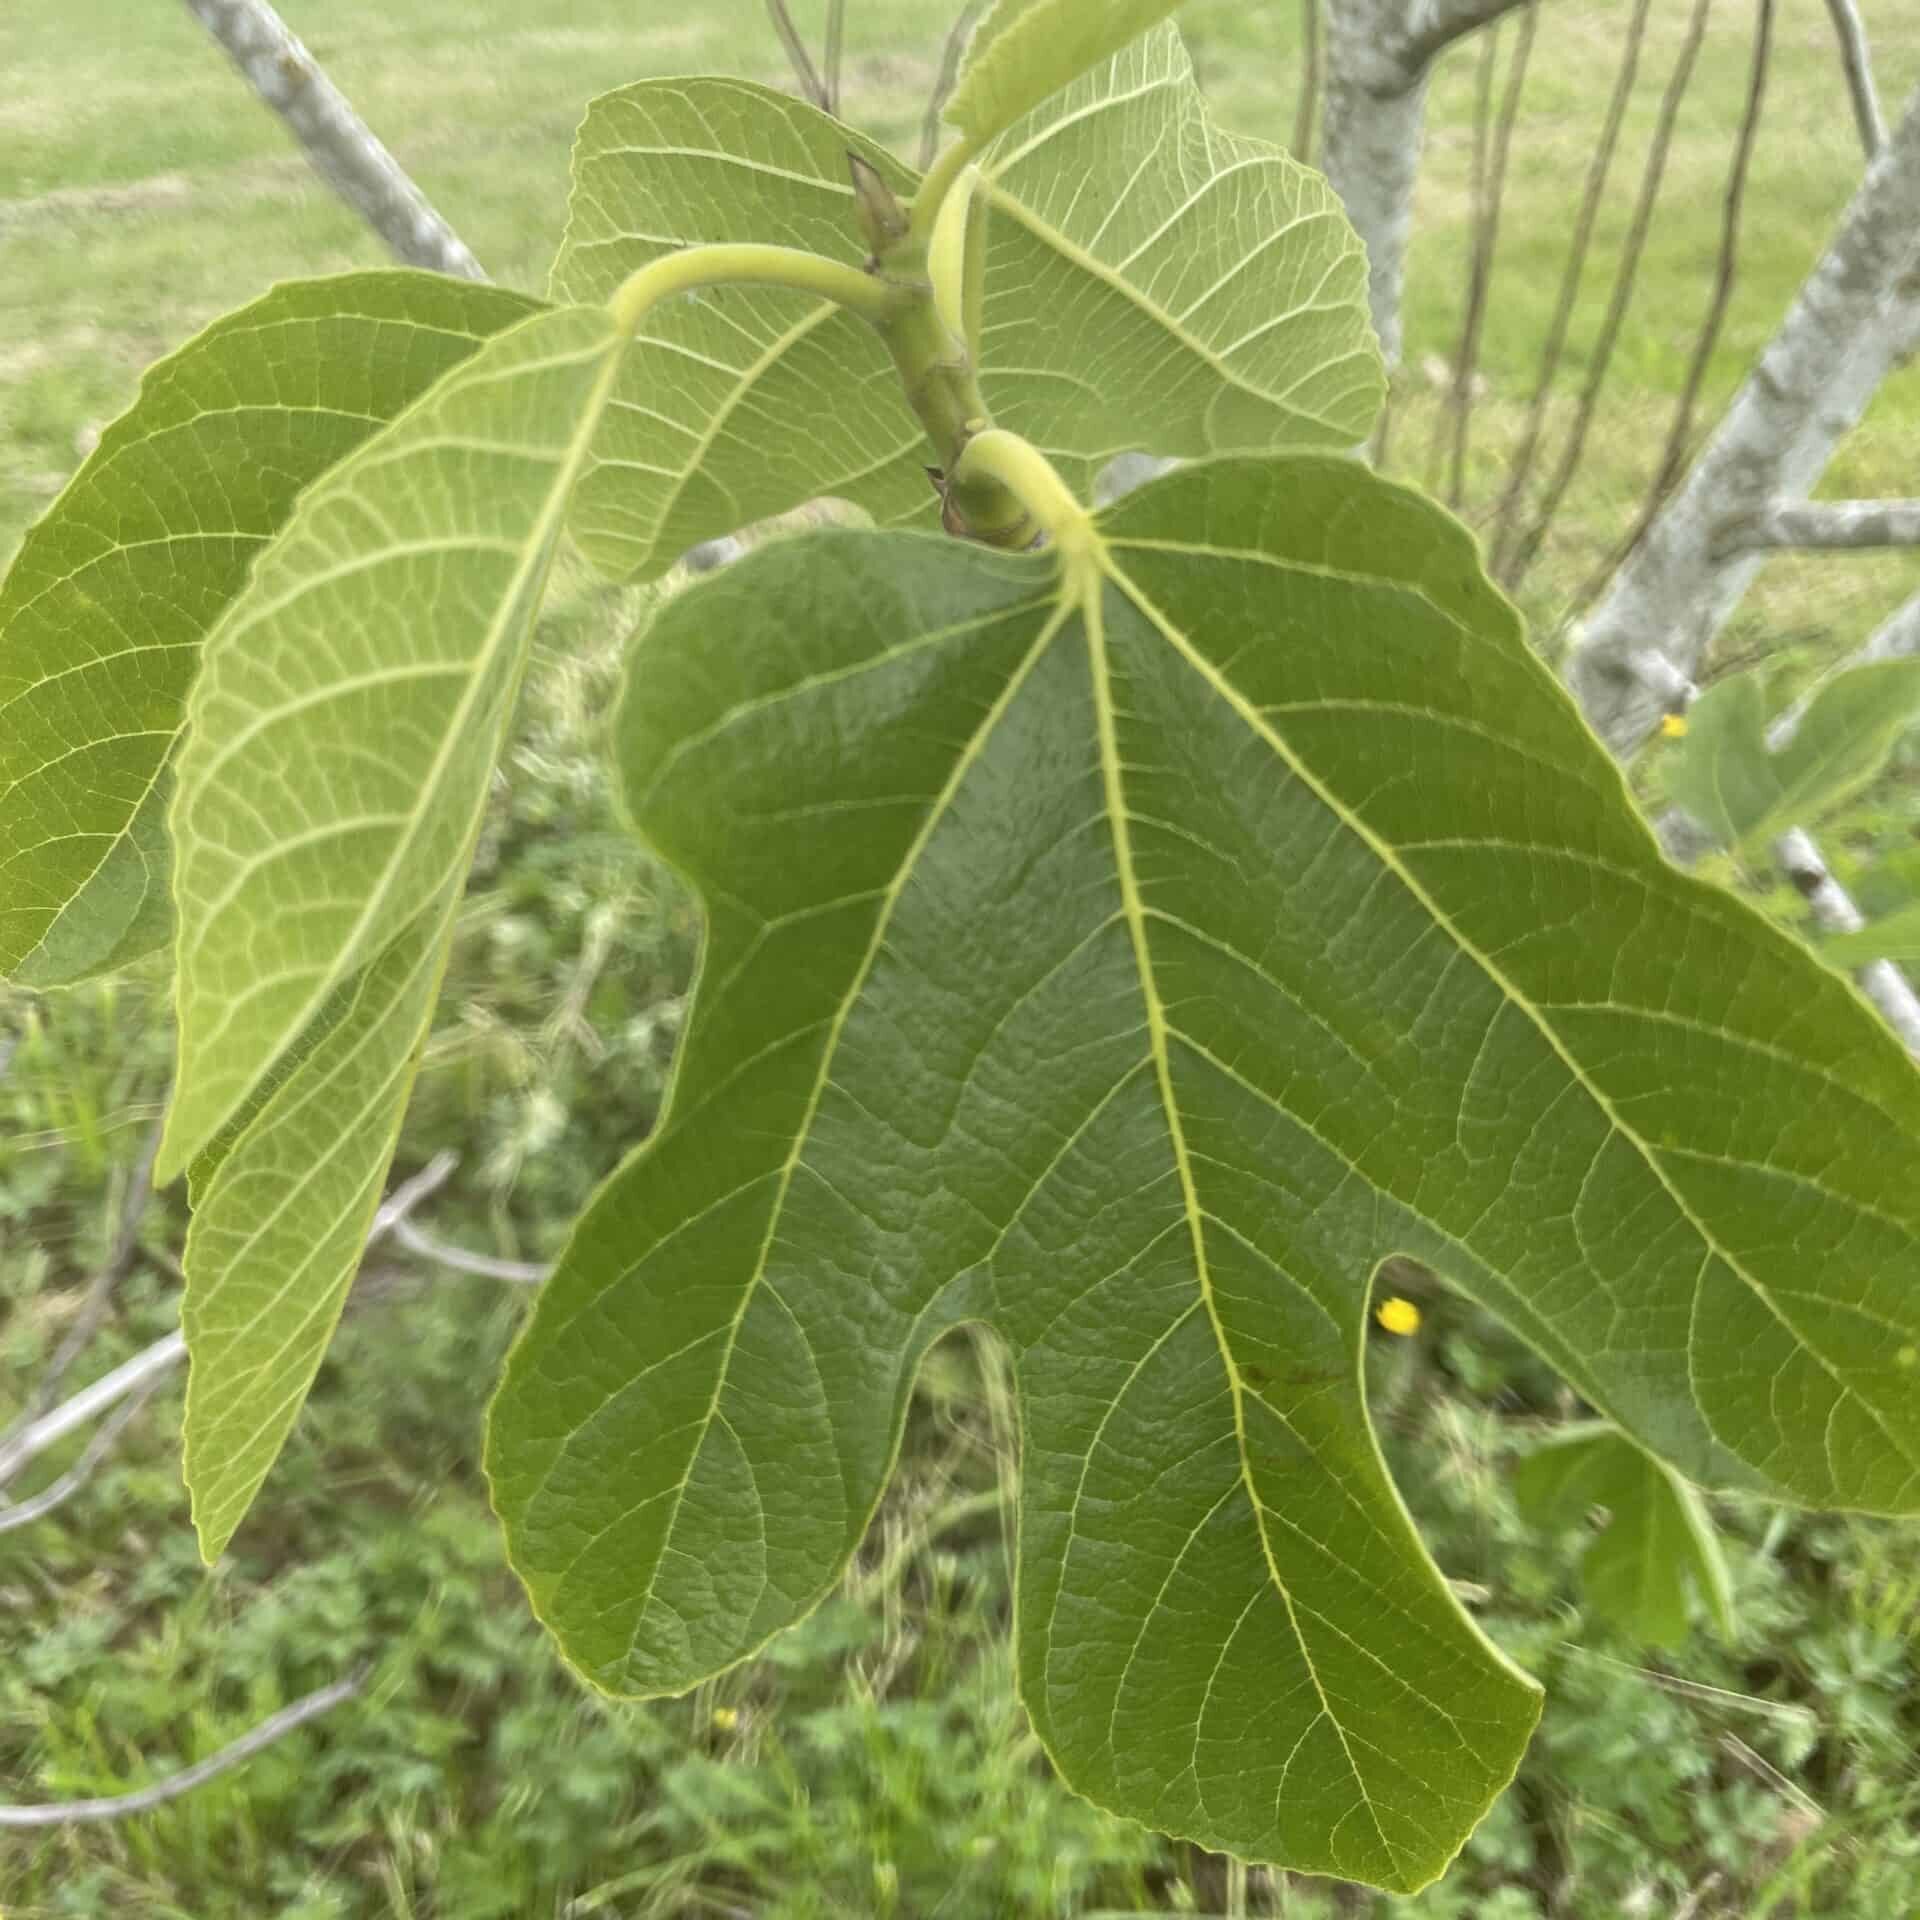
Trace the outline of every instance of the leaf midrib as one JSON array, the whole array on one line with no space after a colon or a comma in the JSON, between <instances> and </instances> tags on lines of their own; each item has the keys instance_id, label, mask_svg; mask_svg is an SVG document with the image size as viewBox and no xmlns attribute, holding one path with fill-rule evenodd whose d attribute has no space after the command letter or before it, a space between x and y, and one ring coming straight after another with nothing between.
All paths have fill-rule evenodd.
<instances>
[{"instance_id":1,"label":"leaf midrib","mask_svg":"<svg viewBox=\"0 0 1920 1920\"><path fill-rule=\"evenodd\" d=\"M1172 1072L1165 1005L1158 989L1147 931L1144 901L1135 867L1104 627L1104 587L1109 577L1126 590L1128 585L1102 549L1079 608L1086 636L1102 773L1120 892L1147 1014L1150 1049L1189 1230L1198 1286L1229 1388L1240 1482L1252 1509L1270 1582L1281 1600L1321 1710L1341 1744L1353 1782L1385 1856L1398 1862L1399 1851L1385 1833L1371 1792L1320 1676L1289 1586L1280 1571L1269 1537L1264 1507L1250 1472L1251 1447L1246 1425L1244 1384L1215 1298L1200 1201Z\"/></svg>"},{"instance_id":2,"label":"leaf midrib","mask_svg":"<svg viewBox=\"0 0 1920 1920\"><path fill-rule=\"evenodd\" d=\"M1831 1381L1841 1401L1862 1409L1913 1473L1920 1474L1920 1463L1888 1425L1877 1407L1847 1384L1824 1354L1798 1329L1767 1287L1725 1248L1674 1183L1648 1141L1628 1123L1602 1089L1595 1084L1536 1005L1500 967L1459 929L1390 845L1336 795L1231 681L1195 648L1131 577L1114 565L1110 576L1173 650L1255 734L1272 749L1315 798L1395 876L1441 931L1476 965L1494 988L1532 1025L1619 1137L1629 1144L1710 1255L1746 1286L1791 1338L1796 1350L1812 1358ZM1689 1332L1688 1361L1690 1378L1696 1343ZM1704 1271L1695 1280L1695 1314ZM1159 542L1162 551L1178 551L1174 543ZM1714 1426L1703 1403L1700 1412Z\"/></svg>"},{"instance_id":3,"label":"leaf midrib","mask_svg":"<svg viewBox=\"0 0 1920 1920\"><path fill-rule=\"evenodd\" d=\"M164 1165L176 1173L233 1116L251 1089L307 1027L327 998L364 956L359 951L438 797L439 782L472 717L473 704L514 623L513 615L536 590L540 576L553 557L557 533L624 357L619 339L610 333L596 347L604 362L554 470L554 477L480 647L472 654L466 685L419 786L420 797L354 923L296 1013L283 1022L271 1056L260 1063L250 1084L224 1096L224 1105L212 1121L202 1120L196 1138L163 1142ZM508 372L488 374L489 381L522 376L590 356L577 351L514 365ZM350 489L361 463L356 454L328 490L330 495ZM482 783L476 800L475 819L485 810L486 784ZM224 1019L200 1044L206 1045L226 1031ZM184 820L191 812L185 795L175 799Z\"/></svg>"}]
</instances>

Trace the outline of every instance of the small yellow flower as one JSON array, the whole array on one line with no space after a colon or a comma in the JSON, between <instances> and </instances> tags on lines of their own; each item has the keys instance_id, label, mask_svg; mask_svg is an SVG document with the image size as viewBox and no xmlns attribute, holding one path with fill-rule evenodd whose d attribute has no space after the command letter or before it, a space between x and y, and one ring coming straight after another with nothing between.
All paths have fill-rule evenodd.
<instances>
[{"instance_id":1,"label":"small yellow flower","mask_svg":"<svg viewBox=\"0 0 1920 1920\"><path fill-rule=\"evenodd\" d=\"M1375 1319L1386 1332L1399 1336L1409 1336L1418 1331L1422 1321L1420 1309L1412 1302L1403 1297L1395 1296L1382 1301L1375 1309Z\"/></svg>"},{"instance_id":2,"label":"small yellow flower","mask_svg":"<svg viewBox=\"0 0 1920 1920\"><path fill-rule=\"evenodd\" d=\"M729 1733L737 1730L741 1721L741 1715L738 1709L731 1707L719 1707L712 1712L711 1719L713 1727L720 1732Z\"/></svg>"},{"instance_id":3,"label":"small yellow flower","mask_svg":"<svg viewBox=\"0 0 1920 1920\"><path fill-rule=\"evenodd\" d=\"M1675 713L1666 713L1662 719L1660 729L1663 739L1676 740L1685 737L1688 731L1688 722L1685 714Z\"/></svg>"}]
</instances>

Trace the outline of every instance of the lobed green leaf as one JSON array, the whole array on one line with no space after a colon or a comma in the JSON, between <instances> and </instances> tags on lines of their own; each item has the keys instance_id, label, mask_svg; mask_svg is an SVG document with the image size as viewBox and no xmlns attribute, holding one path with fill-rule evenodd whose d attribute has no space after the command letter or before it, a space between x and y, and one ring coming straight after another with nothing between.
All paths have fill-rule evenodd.
<instances>
[{"instance_id":1,"label":"lobed green leaf","mask_svg":"<svg viewBox=\"0 0 1920 1920\"><path fill-rule=\"evenodd\" d=\"M1688 731L1668 773L1669 794L1726 846L1748 849L1841 803L1876 775L1901 734L1920 716L1920 660L1892 660L1837 673L1821 685L1788 742L1776 752L1767 743L1768 717L1764 677L1754 671L1732 676L1707 690L1688 712Z\"/></svg>"},{"instance_id":2,"label":"lobed green leaf","mask_svg":"<svg viewBox=\"0 0 1920 1920\"><path fill-rule=\"evenodd\" d=\"M488 1469L516 1568L573 1662L599 1686L628 1695L680 1690L748 1654L828 1592L858 1544L891 1465L919 1358L957 1321L991 1322L1010 1349L1021 1401L1016 1670L1032 1723L1073 1786L1136 1820L1244 1856L1409 1890L1437 1875L1516 1766L1538 1694L1477 1632L1419 1546L1369 1429L1361 1362L1371 1275L1387 1255L1420 1259L1499 1314L1612 1419L1692 1475L1889 1512L1919 1506L1920 1077L1850 988L1742 905L1663 862L1609 759L1533 655L1462 531L1435 507L1343 460L1238 457L1184 469L1106 514L1090 558L1062 566L898 534L824 536L775 546L669 604L637 646L619 732L633 820L706 901L708 945L667 1123L588 1210L511 1358L489 1427Z\"/></svg>"},{"instance_id":3,"label":"lobed green leaf","mask_svg":"<svg viewBox=\"0 0 1920 1920\"><path fill-rule=\"evenodd\" d=\"M981 155L982 192L991 210L984 290L980 384L995 421L1036 442L1082 492L1112 455L1136 448L1187 456L1240 447L1347 449L1366 436L1385 387L1366 309L1364 252L1326 182L1271 146L1225 134L1209 120L1178 34L1166 25L1054 96ZM790 292L726 288L650 313L620 381L572 526L594 562L613 575L658 576L689 546L824 494L847 499L885 526L935 524L927 447L877 335L833 304ZM569 229L553 274L558 297L604 301L637 268L683 245L779 239L855 265L863 259L846 159L851 149L906 200L918 177L871 143L804 103L742 82L643 82L595 100L577 138Z\"/></svg>"},{"instance_id":4,"label":"lobed green leaf","mask_svg":"<svg viewBox=\"0 0 1920 1920\"><path fill-rule=\"evenodd\" d=\"M356 1267L391 1155L551 559L616 367L621 338L604 309L543 313L497 336L309 491L210 640L193 695L173 807L180 1063L157 1174L194 1163L195 1222L187 1247L188 1478L204 1552L220 1551L268 1469L308 1389Z\"/></svg>"},{"instance_id":5,"label":"lobed green leaf","mask_svg":"<svg viewBox=\"0 0 1920 1920\"><path fill-rule=\"evenodd\" d=\"M526 316L537 303L504 290L402 270L285 284L221 320L145 373L134 405L114 423L24 543L0 590L0 973L37 988L63 985L135 960L167 939L166 774L203 639L241 589L255 557L284 524L298 495L498 330Z\"/></svg>"},{"instance_id":6,"label":"lobed green leaf","mask_svg":"<svg viewBox=\"0 0 1920 1920\"><path fill-rule=\"evenodd\" d=\"M1698 1494L1664 1464L1603 1423L1583 1423L1553 1433L1520 1462L1514 1484L1523 1513L1540 1524L1568 1527L1584 1523L1595 1508L1604 1510L1606 1522L1581 1555L1581 1585L1596 1612L1649 1645L1677 1646L1689 1631L1688 1595L1696 1591L1725 1639L1734 1631L1730 1581L1716 1530Z\"/></svg>"}]
</instances>

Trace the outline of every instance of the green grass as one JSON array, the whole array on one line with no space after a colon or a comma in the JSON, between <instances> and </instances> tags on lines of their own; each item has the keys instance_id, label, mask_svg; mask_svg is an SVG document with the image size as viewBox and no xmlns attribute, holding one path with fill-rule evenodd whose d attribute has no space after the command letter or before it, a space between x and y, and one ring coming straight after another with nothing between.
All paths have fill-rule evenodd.
<instances>
[{"instance_id":1,"label":"green grass","mask_svg":"<svg viewBox=\"0 0 1920 1920\"><path fill-rule=\"evenodd\" d=\"M938 1352L915 1403L905 1466L842 1593L760 1660L682 1702L625 1707L591 1699L562 1671L504 1566L476 1464L484 1402L524 1296L382 1256L362 1282L308 1413L230 1557L199 1567L177 1471L178 1383L153 1401L102 1474L57 1516L0 1540L0 1798L122 1792L203 1756L288 1699L369 1660L368 1696L190 1797L136 1820L0 1838L0 1905L10 1920L60 1916L405 1916L900 1915L1252 1912L1429 1920L1612 1920L1620 1914L1883 1917L1920 1911L1920 1544L1910 1530L1725 1507L1742 1630L1653 1660L1580 1616L1571 1542L1531 1535L1506 1492L1512 1457L1571 1404L1553 1377L1458 1301L1434 1296L1416 1341L1375 1341L1373 1395L1394 1469L1441 1563L1493 1635L1549 1682L1548 1714L1520 1779L1441 1887L1411 1903L1252 1875L1102 1818L1052 1780L1010 1695L1004 1641L1011 1600L997 1505L1008 1424L996 1360L960 1342ZM381 260L178 5L67 0L0 12L0 553L8 552L155 355L276 279ZM399 1164L454 1146L462 1167L430 1211L433 1230L491 1252L546 1259L594 1183L656 1118L694 947L690 906L615 822L599 747L621 641L646 602L571 577L549 618ZM679 8L597 0L534 8L504 0L288 0L291 21L500 280L539 288L563 215L568 139L587 96L632 78L708 67L784 79L757 0ZM44 1002L0 996L0 1020L22 1040L0 1088L0 1421L44 1362L112 1238L119 1199L163 1098L168 1041L162 984L154 973ZM1719 185L1744 92L1747 10L1722 6L1706 47L1588 464L1525 595L1544 632L1630 513L1679 392L1714 253ZM1626 1L1544 8L1489 308L1467 506L1484 513L1517 432ZM1783 12L1745 265L1707 391L1719 405L1777 318L1860 171L1821 7ZM1459 328L1476 68L1468 53L1437 76L1395 427L1398 470L1421 477L1440 400L1427 370ZM1847 650L1915 580L1911 561L1807 558L1773 565L1722 644L1722 664L1779 649L1802 676ZM1193 0L1184 14L1202 74L1230 125L1284 138L1292 127L1299 7ZM923 0L861 0L849 10L849 115L911 146L946 11ZM182 1200L162 1196L87 1376L175 1324ZM1828 478L1832 493L1909 492L1920 374L1893 381ZM1920 827L1920 761L1911 754L1830 833L1841 858ZM1616 179L1633 181L1681 21L1658 15ZM1570 368L1588 353L1622 226L1612 213L1581 296ZM1890 104L1920 76L1920 28L1880 27L1881 82Z\"/></svg>"}]
</instances>

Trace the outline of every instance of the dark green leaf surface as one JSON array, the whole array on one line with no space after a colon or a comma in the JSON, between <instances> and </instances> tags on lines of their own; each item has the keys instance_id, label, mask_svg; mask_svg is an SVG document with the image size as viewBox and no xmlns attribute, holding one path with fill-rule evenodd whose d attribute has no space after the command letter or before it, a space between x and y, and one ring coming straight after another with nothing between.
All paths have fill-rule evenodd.
<instances>
[{"instance_id":1,"label":"dark green leaf surface","mask_svg":"<svg viewBox=\"0 0 1920 1920\"><path fill-rule=\"evenodd\" d=\"M1075 1787L1142 1822L1244 1855L1408 1889L1437 1875L1518 1762L1538 1697L1462 1614L1416 1540L1372 1441L1360 1373L1370 1277L1384 1256L1410 1254L1491 1306L1617 1421L1699 1478L1773 1483L1811 1501L1906 1511L1920 1498L1919 1300L1920 1078L1848 986L1734 900L1667 867L1596 745L1443 513L1347 462L1223 459L1163 479L1105 516L1093 555L1061 567L904 535L828 536L774 547L669 605L636 649L620 740L632 816L705 898L709 941L667 1127L602 1190L514 1352L490 1426L489 1469L517 1568L575 1663L617 1693L675 1691L744 1656L819 1600L859 1541L889 1468L918 1358L955 1321L989 1320L1011 1348L1022 1406L1017 1672L1034 1725Z\"/></svg>"},{"instance_id":2,"label":"dark green leaf surface","mask_svg":"<svg viewBox=\"0 0 1920 1920\"><path fill-rule=\"evenodd\" d=\"M195 1225L187 1247L188 1477L204 1551L219 1552L270 1465L312 1380L356 1266L387 1168L552 555L617 363L620 337L604 309L543 313L497 336L308 492L213 635L193 691L173 810L180 1066L158 1165L160 1178L194 1161Z\"/></svg>"},{"instance_id":3,"label":"dark green leaf surface","mask_svg":"<svg viewBox=\"0 0 1920 1920\"><path fill-rule=\"evenodd\" d=\"M1786 745L1774 752L1766 744L1768 717L1763 676L1752 672L1733 676L1710 689L1689 710L1687 736L1669 771L1670 796L1726 845L1748 849L1840 803L1876 774L1896 741L1920 712L1920 660L1893 660L1855 668L1833 676L1821 686Z\"/></svg>"},{"instance_id":4,"label":"dark green leaf surface","mask_svg":"<svg viewBox=\"0 0 1920 1920\"><path fill-rule=\"evenodd\" d=\"M125 963L163 943L167 932L165 774L203 638L241 588L254 558L285 522L297 495L491 335L534 309L526 296L427 274L387 270L284 285L222 320L146 372L135 404L108 428L71 483L27 537L0 591L0 972L31 986L57 986Z\"/></svg>"},{"instance_id":5,"label":"dark green leaf surface","mask_svg":"<svg viewBox=\"0 0 1920 1920\"><path fill-rule=\"evenodd\" d=\"M1689 1628L1688 1594L1697 1591L1723 1637L1731 1637L1733 1624L1728 1574L1712 1522L1696 1492L1666 1466L1603 1423L1588 1423L1558 1431L1521 1462L1514 1481L1522 1511L1538 1523L1566 1527L1582 1524L1594 1509L1604 1509L1605 1525L1582 1553L1581 1582L1595 1611L1650 1645L1675 1646L1684 1640Z\"/></svg>"}]
</instances>

